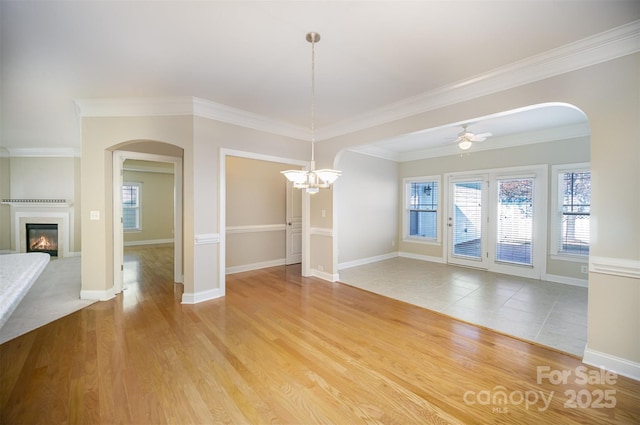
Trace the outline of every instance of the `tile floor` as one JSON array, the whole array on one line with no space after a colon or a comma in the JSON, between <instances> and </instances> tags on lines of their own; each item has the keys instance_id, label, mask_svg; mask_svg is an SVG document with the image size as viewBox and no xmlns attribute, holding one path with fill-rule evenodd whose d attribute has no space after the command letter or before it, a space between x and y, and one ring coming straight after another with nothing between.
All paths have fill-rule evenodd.
<instances>
[{"instance_id":1,"label":"tile floor","mask_svg":"<svg viewBox=\"0 0 640 425\"><path fill-rule=\"evenodd\" d=\"M398 257L365 265L339 270L340 282L429 309L463 320L576 355L582 358L586 344L587 330L587 288L519 277Z\"/></svg>"}]
</instances>

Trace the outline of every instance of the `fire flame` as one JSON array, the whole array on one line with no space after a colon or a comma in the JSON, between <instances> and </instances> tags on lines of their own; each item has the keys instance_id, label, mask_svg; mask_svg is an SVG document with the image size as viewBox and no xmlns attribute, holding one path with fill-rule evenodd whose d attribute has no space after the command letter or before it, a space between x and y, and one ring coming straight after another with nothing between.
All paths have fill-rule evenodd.
<instances>
[{"instance_id":1,"label":"fire flame","mask_svg":"<svg viewBox=\"0 0 640 425\"><path fill-rule=\"evenodd\" d=\"M31 249L34 250L46 250L55 249L55 244L50 241L46 236L42 235L36 240L31 244Z\"/></svg>"}]
</instances>

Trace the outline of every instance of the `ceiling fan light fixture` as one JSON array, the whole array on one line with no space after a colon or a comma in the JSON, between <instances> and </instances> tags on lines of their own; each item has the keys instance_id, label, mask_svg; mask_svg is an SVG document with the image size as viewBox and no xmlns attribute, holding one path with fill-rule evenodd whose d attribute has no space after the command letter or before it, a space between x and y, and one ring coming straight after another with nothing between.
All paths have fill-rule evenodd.
<instances>
[{"instance_id":1,"label":"ceiling fan light fixture","mask_svg":"<svg viewBox=\"0 0 640 425\"><path fill-rule=\"evenodd\" d=\"M459 148L463 150L467 150L472 146L472 142L468 140L464 140L459 143Z\"/></svg>"},{"instance_id":2,"label":"ceiling fan light fixture","mask_svg":"<svg viewBox=\"0 0 640 425\"><path fill-rule=\"evenodd\" d=\"M467 130L468 124L462 124L462 132L458 136L456 140L460 149L463 150L469 150L473 143L485 141L489 137L493 134L489 133L476 134L471 131Z\"/></svg>"}]
</instances>

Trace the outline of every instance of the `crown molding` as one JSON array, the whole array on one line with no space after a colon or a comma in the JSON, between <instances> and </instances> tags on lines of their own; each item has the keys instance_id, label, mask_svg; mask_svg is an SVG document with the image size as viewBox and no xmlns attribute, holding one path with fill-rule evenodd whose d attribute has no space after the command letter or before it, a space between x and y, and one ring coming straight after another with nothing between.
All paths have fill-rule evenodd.
<instances>
[{"instance_id":1,"label":"crown molding","mask_svg":"<svg viewBox=\"0 0 640 425\"><path fill-rule=\"evenodd\" d=\"M640 51L640 20L630 23L540 54L449 85L376 109L356 117L316 130L316 140L324 140L383 124L479 97L506 90L608 61Z\"/></svg>"},{"instance_id":2,"label":"crown molding","mask_svg":"<svg viewBox=\"0 0 640 425\"><path fill-rule=\"evenodd\" d=\"M5 149L8 153L8 157L80 157L81 155L80 150L75 148L7 148Z\"/></svg>"},{"instance_id":3,"label":"crown molding","mask_svg":"<svg viewBox=\"0 0 640 425\"><path fill-rule=\"evenodd\" d=\"M164 98L135 98L113 99L109 98L93 99L78 99L74 101L78 117L129 117L152 116L195 116L219 121L243 127L303 140L310 140L310 130L279 121L263 116L197 97L168 97Z\"/></svg>"},{"instance_id":4,"label":"crown molding","mask_svg":"<svg viewBox=\"0 0 640 425\"><path fill-rule=\"evenodd\" d=\"M292 138L301 139L307 141L311 140L311 130L280 121L275 120L265 116L253 113L204 99L194 97L193 99L195 116L216 120L231 124Z\"/></svg>"},{"instance_id":5,"label":"crown molding","mask_svg":"<svg viewBox=\"0 0 640 425\"><path fill-rule=\"evenodd\" d=\"M321 141L415 115L457 103L488 95L611 60L640 51L640 20L630 23L482 74L438 88L434 90L393 103L335 124L316 129L316 141ZM164 98L75 99L76 110L79 118L88 117L170 116L192 115L305 141L311 141L311 130L218 103L195 97L168 97Z\"/></svg>"},{"instance_id":6,"label":"crown molding","mask_svg":"<svg viewBox=\"0 0 640 425\"><path fill-rule=\"evenodd\" d=\"M551 142L583 137L589 137L590 133L589 123L581 123L516 134L508 135L500 137L491 137L491 144L485 144L481 142L475 142L472 151L464 151L467 152L476 152L514 147L526 145ZM403 153L399 153L380 147L373 145L367 145L348 149L351 151L397 162L405 162L460 154L462 152L455 143L450 143L445 146L441 146ZM405 138L420 137L417 133L401 136L391 139L399 142Z\"/></svg>"}]
</instances>

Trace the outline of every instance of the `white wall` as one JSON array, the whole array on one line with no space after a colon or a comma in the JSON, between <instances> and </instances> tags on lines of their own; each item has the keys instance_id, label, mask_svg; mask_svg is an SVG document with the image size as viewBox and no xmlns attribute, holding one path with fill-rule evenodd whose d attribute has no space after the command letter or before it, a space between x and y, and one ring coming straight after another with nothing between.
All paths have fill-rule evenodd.
<instances>
[{"instance_id":1,"label":"white wall","mask_svg":"<svg viewBox=\"0 0 640 425\"><path fill-rule=\"evenodd\" d=\"M354 261L389 254L397 251L398 235L397 231L398 215L398 166L396 162L347 151L341 155L338 165L343 174L334 188L336 203L336 211L338 242L338 262L341 266Z\"/></svg>"}]
</instances>

